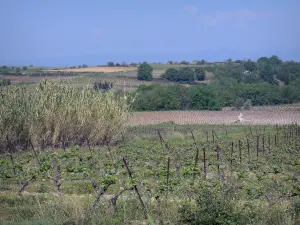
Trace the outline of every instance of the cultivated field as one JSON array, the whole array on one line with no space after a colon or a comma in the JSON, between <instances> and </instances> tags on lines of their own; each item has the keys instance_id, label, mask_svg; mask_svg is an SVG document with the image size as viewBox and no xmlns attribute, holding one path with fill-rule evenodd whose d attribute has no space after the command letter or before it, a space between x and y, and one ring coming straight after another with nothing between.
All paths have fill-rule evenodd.
<instances>
[{"instance_id":1,"label":"cultivated field","mask_svg":"<svg viewBox=\"0 0 300 225\"><path fill-rule=\"evenodd\" d=\"M12 83L36 83L41 81L45 79L51 80L52 79L56 79L60 77L54 76L49 77L35 76L1 76L0 74L0 78L2 77L11 80Z\"/></svg>"},{"instance_id":2,"label":"cultivated field","mask_svg":"<svg viewBox=\"0 0 300 225\"><path fill-rule=\"evenodd\" d=\"M274 124L285 124L300 123L300 105L295 105L290 107L278 106L261 108L255 108L249 111L172 111L150 112L142 112L134 113L129 122L130 125L140 125L157 124L165 122L174 122L177 124L236 124L234 123L243 124L261 125ZM243 115L243 120L239 122L239 116L241 112Z\"/></svg>"},{"instance_id":3,"label":"cultivated field","mask_svg":"<svg viewBox=\"0 0 300 225\"><path fill-rule=\"evenodd\" d=\"M135 67L88 67L86 68L80 68L68 69L50 70L46 70L49 72L56 72L60 71L65 72L99 72L108 73L115 72L130 71L134 71L138 69Z\"/></svg>"}]
</instances>

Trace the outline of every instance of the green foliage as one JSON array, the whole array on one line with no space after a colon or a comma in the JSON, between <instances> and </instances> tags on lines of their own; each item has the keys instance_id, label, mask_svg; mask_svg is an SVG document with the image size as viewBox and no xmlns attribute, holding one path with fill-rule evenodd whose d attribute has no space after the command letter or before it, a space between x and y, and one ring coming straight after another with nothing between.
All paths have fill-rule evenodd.
<instances>
[{"instance_id":1,"label":"green foliage","mask_svg":"<svg viewBox=\"0 0 300 225\"><path fill-rule=\"evenodd\" d=\"M23 68L22 66L23 70L27 70L27 66L23 66Z\"/></svg>"},{"instance_id":2,"label":"green foliage","mask_svg":"<svg viewBox=\"0 0 300 225\"><path fill-rule=\"evenodd\" d=\"M204 109L215 110L219 110L221 106L215 94L212 89L206 86L198 85L194 86L192 86L189 90L189 95L191 99L191 109Z\"/></svg>"},{"instance_id":3,"label":"green foliage","mask_svg":"<svg viewBox=\"0 0 300 225\"><path fill-rule=\"evenodd\" d=\"M190 64L188 63L190 62L184 60L182 61L178 64L186 65Z\"/></svg>"},{"instance_id":4,"label":"green foliage","mask_svg":"<svg viewBox=\"0 0 300 225\"><path fill-rule=\"evenodd\" d=\"M256 70L257 69L256 64L255 62L250 60L249 58L248 60L244 62L244 68L248 71L252 72Z\"/></svg>"},{"instance_id":5,"label":"green foliage","mask_svg":"<svg viewBox=\"0 0 300 225\"><path fill-rule=\"evenodd\" d=\"M186 204L179 210L180 218L177 224L201 224L205 225L238 224L240 219L239 220L239 215L234 212L234 206L226 196L223 190L219 187L215 188L206 186L200 186L199 195L198 200L197 198L196 207L190 204Z\"/></svg>"},{"instance_id":6,"label":"green foliage","mask_svg":"<svg viewBox=\"0 0 300 225\"><path fill-rule=\"evenodd\" d=\"M107 63L107 66L110 67L114 67L115 66L114 62L111 61Z\"/></svg>"},{"instance_id":7,"label":"green foliage","mask_svg":"<svg viewBox=\"0 0 300 225\"><path fill-rule=\"evenodd\" d=\"M238 97L235 101L234 101L232 106L239 110L244 106L245 102L243 98Z\"/></svg>"},{"instance_id":8,"label":"green foliage","mask_svg":"<svg viewBox=\"0 0 300 225\"><path fill-rule=\"evenodd\" d=\"M152 73L153 69L150 65L145 62L143 64L139 65L137 72L137 76L138 80L142 80L151 81L152 79Z\"/></svg>"},{"instance_id":9,"label":"green foliage","mask_svg":"<svg viewBox=\"0 0 300 225\"><path fill-rule=\"evenodd\" d=\"M198 68L194 69L189 67L185 67L177 68L171 67L167 69L164 74L162 74L161 78L171 81L176 82L187 82L189 83L195 80L195 73L198 80L204 80L205 78L205 73L204 69L200 68Z\"/></svg>"},{"instance_id":10,"label":"green foliage","mask_svg":"<svg viewBox=\"0 0 300 225\"><path fill-rule=\"evenodd\" d=\"M180 80L180 77L179 70L173 67L169 68L168 68L162 76L163 79L166 79L170 81L175 81L175 82Z\"/></svg>"},{"instance_id":11,"label":"green foliage","mask_svg":"<svg viewBox=\"0 0 300 225\"><path fill-rule=\"evenodd\" d=\"M5 78L0 78L0 87L3 86L8 86L12 83L11 82L9 79Z\"/></svg>"},{"instance_id":12,"label":"green foliage","mask_svg":"<svg viewBox=\"0 0 300 225\"><path fill-rule=\"evenodd\" d=\"M93 88L96 90L102 90L107 91L113 88L113 83L111 82L103 81L105 82L101 81L99 82L94 82Z\"/></svg>"},{"instance_id":13,"label":"green foliage","mask_svg":"<svg viewBox=\"0 0 300 225\"><path fill-rule=\"evenodd\" d=\"M179 72L180 76L179 76L180 81L187 81L189 82L194 81L194 72L192 68L186 67L181 67L183 68L179 68Z\"/></svg>"},{"instance_id":14,"label":"green foliage","mask_svg":"<svg viewBox=\"0 0 300 225\"><path fill-rule=\"evenodd\" d=\"M205 70L202 68L196 68L195 71L196 76L199 81L201 81L205 80Z\"/></svg>"}]
</instances>

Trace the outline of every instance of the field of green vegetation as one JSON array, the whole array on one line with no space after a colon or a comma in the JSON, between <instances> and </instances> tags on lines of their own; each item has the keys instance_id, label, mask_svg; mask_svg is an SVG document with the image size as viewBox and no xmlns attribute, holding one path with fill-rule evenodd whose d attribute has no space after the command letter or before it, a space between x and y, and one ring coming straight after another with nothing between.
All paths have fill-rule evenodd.
<instances>
[{"instance_id":1,"label":"field of green vegetation","mask_svg":"<svg viewBox=\"0 0 300 225\"><path fill-rule=\"evenodd\" d=\"M62 149L41 149L30 148L21 152L13 152L9 149L1 155L0 164L1 171L0 180L0 216L1 224L298 224L300 220L300 183L299 179L300 167L299 154L300 140L300 129L297 125L285 126L201 126L197 125L181 126L174 124L160 124L162 125L132 127L127 129L114 145L72 146Z\"/></svg>"}]
</instances>

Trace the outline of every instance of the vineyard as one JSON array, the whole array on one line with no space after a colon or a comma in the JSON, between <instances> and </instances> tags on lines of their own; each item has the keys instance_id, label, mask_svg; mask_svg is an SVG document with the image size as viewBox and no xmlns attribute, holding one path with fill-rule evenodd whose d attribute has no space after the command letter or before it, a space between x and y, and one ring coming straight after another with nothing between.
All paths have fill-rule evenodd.
<instances>
[{"instance_id":1,"label":"vineyard","mask_svg":"<svg viewBox=\"0 0 300 225\"><path fill-rule=\"evenodd\" d=\"M300 184L299 179L300 167L300 129L297 125L283 126L195 126L182 126L166 124L149 127L132 127L120 137L119 143L114 145L70 147L63 150L45 149L41 151L34 148L20 152L13 152L10 145L1 157L0 163L1 173L0 216L2 224L11 224L7 221L14 221L14 224L32 224L28 221L46 224L214 224L218 221L222 224L298 224L300 217Z\"/></svg>"},{"instance_id":2,"label":"vineyard","mask_svg":"<svg viewBox=\"0 0 300 225\"><path fill-rule=\"evenodd\" d=\"M255 107L251 110L243 111L184 111L152 112L141 112L135 113L130 119L128 123L130 125L138 125L157 124L167 122L173 122L177 124L233 124L237 123L247 125L270 125L279 124L284 125L289 124L296 123L300 121L300 105L293 105L291 106L285 106ZM239 121L239 116L242 112L244 119L243 121Z\"/></svg>"},{"instance_id":3,"label":"vineyard","mask_svg":"<svg viewBox=\"0 0 300 225\"><path fill-rule=\"evenodd\" d=\"M236 111L208 112L181 112L186 120L182 120L181 124L188 122L193 125L180 125L180 120L175 121L180 112L170 112L166 120L161 120L158 113L146 114L134 125L131 120L142 114L130 115L130 96L122 95L115 95L111 92L102 92L89 86L79 87L65 80L41 82L33 92L21 86L14 86L1 89L0 102L0 224L246 224L300 224L300 127L296 124L299 113L297 106L288 106L284 110L264 109L257 109L243 113L246 120L265 120L274 122L263 126L258 123L226 123L239 119ZM197 124L201 120L206 121L212 120L217 124L211 125ZM157 123L143 126L151 118Z\"/></svg>"}]
</instances>

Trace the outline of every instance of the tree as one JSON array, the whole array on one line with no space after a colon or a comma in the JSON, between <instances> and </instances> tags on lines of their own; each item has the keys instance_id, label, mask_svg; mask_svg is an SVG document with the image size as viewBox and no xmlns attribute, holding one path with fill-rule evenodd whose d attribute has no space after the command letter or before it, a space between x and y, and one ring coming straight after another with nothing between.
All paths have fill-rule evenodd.
<instances>
[{"instance_id":1,"label":"tree","mask_svg":"<svg viewBox=\"0 0 300 225\"><path fill-rule=\"evenodd\" d=\"M87 64L83 64L82 67L83 68L87 68L89 66Z\"/></svg>"},{"instance_id":2,"label":"tree","mask_svg":"<svg viewBox=\"0 0 300 225\"><path fill-rule=\"evenodd\" d=\"M201 81L205 80L205 70L202 68L196 68L195 71L196 76L199 81Z\"/></svg>"},{"instance_id":3,"label":"tree","mask_svg":"<svg viewBox=\"0 0 300 225\"><path fill-rule=\"evenodd\" d=\"M254 62L249 59L245 62L244 63L244 68L248 71L252 72L256 70L257 68L255 62Z\"/></svg>"},{"instance_id":4,"label":"tree","mask_svg":"<svg viewBox=\"0 0 300 225\"><path fill-rule=\"evenodd\" d=\"M137 63L133 62L130 64L130 66L135 67L137 66Z\"/></svg>"},{"instance_id":5,"label":"tree","mask_svg":"<svg viewBox=\"0 0 300 225\"><path fill-rule=\"evenodd\" d=\"M234 100L236 101L234 101L232 106L234 107L238 110L239 110L244 106L245 102L245 100L243 98L239 97Z\"/></svg>"},{"instance_id":6,"label":"tree","mask_svg":"<svg viewBox=\"0 0 300 225\"><path fill-rule=\"evenodd\" d=\"M23 68L22 66L23 70L27 70L27 66L23 66Z\"/></svg>"},{"instance_id":7,"label":"tree","mask_svg":"<svg viewBox=\"0 0 300 225\"><path fill-rule=\"evenodd\" d=\"M121 64L122 67L128 67L128 65L124 60Z\"/></svg>"},{"instance_id":8,"label":"tree","mask_svg":"<svg viewBox=\"0 0 300 225\"><path fill-rule=\"evenodd\" d=\"M172 65L173 63L174 62L170 60L169 62L168 60L168 64Z\"/></svg>"},{"instance_id":9,"label":"tree","mask_svg":"<svg viewBox=\"0 0 300 225\"><path fill-rule=\"evenodd\" d=\"M282 63L282 59L281 61L278 56L274 55L272 55L269 59L270 63L274 65L279 65Z\"/></svg>"},{"instance_id":10,"label":"tree","mask_svg":"<svg viewBox=\"0 0 300 225\"><path fill-rule=\"evenodd\" d=\"M179 69L179 73L180 81L194 81L195 77L194 78L194 73L193 69L192 69L188 67L183 67Z\"/></svg>"},{"instance_id":11,"label":"tree","mask_svg":"<svg viewBox=\"0 0 300 225\"><path fill-rule=\"evenodd\" d=\"M110 67L114 67L115 63L114 65L114 62L111 61L107 63L107 66Z\"/></svg>"},{"instance_id":12,"label":"tree","mask_svg":"<svg viewBox=\"0 0 300 225\"><path fill-rule=\"evenodd\" d=\"M180 62L180 64L187 65L190 63L184 60Z\"/></svg>"},{"instance_id":13,"label":"tree","mask_svg":"<svg viewBox=\"0 0 300 225\"><path fill-rule=\"evenodd\" d=\"M172 68L168 68L162 76L163 79L166 79L170 81L178 81L179 79L179 73L178 69L171 67Z\"/></svg>"},{"instance_id":14,"label":"tree","mask_svg":"<svg viewBox=\"0 0 300 225\"><path fill-rule=\"evenodd\" d=\"M152 80L152 74L153 68L146 62L145 62L139 66L137 70L137 76L138 80L144 80L148 81Z\"/></svg>"}]
</instances>

